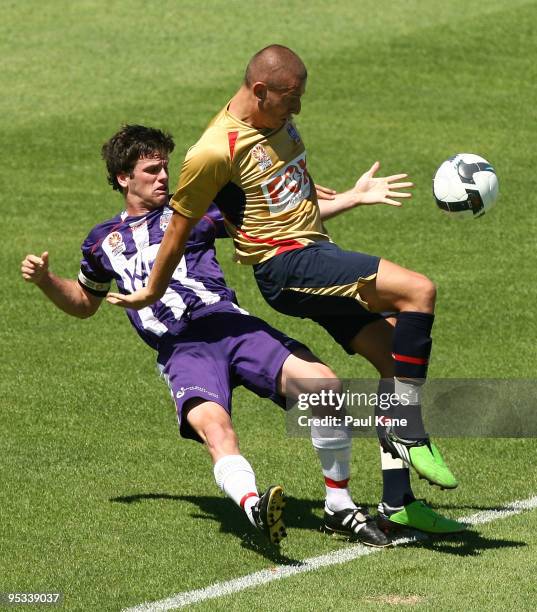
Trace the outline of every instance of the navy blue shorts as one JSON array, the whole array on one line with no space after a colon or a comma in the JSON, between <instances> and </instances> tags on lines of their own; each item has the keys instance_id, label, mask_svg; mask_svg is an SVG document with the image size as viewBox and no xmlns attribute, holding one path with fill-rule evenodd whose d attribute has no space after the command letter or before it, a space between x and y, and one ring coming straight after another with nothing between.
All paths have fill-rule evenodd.
<instances>
[{"instance_id":1,"label":"navy blue shorts","mask_svg":"<svg viewBox=\"0 0 537 612\"><path fill-rule=\"evenodd\" d=\"M354 353L350 348L350 342L365 325L383 318L380 314L370 312L360 296L360 288L376 277L380 258L375 256L343 250L333 243L326 241L312 243L305 247L286 252L254 266L254 272L257 283L264 298L274 309L288 315L311 319L323 327L349 354Z\"/></svg>"}]
</instances>

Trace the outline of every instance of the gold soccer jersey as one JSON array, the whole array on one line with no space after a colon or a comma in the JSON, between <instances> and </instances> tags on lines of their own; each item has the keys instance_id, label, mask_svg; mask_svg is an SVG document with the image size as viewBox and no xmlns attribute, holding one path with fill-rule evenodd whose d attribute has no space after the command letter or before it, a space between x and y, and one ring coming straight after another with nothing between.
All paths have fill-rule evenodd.
<instances>
[{"instance_id":1,"label":"gold soccer jersey","mask_svg":"<svg viewBox=\"0 0 537 612\"><path fill-rule=\"evenodd\" d=\"M315 242L329 240L321 221L314 185L307 171L305 147L293 123L289 121L278 130L258 130L232 116L226 107L213 119L200 139L187 153L181 172L178 188L170 203L176 211L189 218L201 218L211 202L215 201L224 216L227 230L233 238L238 262L245 264L255 264L266 260L277 254Z\"/></svg>"}]
</instances>

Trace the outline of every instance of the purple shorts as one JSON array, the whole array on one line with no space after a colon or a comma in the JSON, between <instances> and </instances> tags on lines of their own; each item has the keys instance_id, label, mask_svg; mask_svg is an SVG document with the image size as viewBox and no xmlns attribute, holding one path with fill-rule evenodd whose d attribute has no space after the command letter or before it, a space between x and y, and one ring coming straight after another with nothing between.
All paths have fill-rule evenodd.
<instances>
[{"instance_id":1,"label":"purple shorts","mask_svg":"<svg viewBox=\"0 0 537 612\"><path fill-rule=\"evenodd\" d=\"M261 397L268 397L285 409L286 401L277 391L278 376L285 361L291 353L305 346L273 328L260 318L238 312L218 312L193 320L184 332L166 341L159 347L158 366L169 387L176 406L181 437L202 441L182 415L184 404L192 398L199 398L219 404L231 415L232 388L242 385Z\"/></svg>"}]
</instances>

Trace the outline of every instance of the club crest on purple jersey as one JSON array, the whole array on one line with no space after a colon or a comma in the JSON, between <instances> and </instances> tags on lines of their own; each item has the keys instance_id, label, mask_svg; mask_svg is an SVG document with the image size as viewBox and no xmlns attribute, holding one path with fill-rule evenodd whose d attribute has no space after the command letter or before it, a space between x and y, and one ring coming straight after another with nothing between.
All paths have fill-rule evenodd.
<instances>
[{"instance_id":1,"label":"club crest on purple jersey","mask_svg":"<svg viewBox=\"0 0 537 612\"><path fill-rule=\"evenodd\" d=\"M117 232L112 232L106 239L108 243L112 250L112 255L116 256L122 253L126 250L126 246L123 240L121 233Z\"/></svg>"}]
</instances>

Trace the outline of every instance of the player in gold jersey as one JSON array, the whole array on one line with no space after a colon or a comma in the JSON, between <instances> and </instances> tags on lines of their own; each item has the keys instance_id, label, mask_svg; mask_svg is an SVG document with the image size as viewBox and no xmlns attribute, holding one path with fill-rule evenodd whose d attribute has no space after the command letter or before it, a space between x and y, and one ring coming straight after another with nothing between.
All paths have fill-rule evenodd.
<instances>
[{"instance_id":1,"label":"player in gold jersey","mask_svg":"<svg viewBox=\"0 0 537 612\"><path fill-rule=\"evenodd\" d=\"M302 60L287 47L272 45L258 52L248 64L244 82L229 104L213 119L198 142L188 151L171 205L175 211L164 238L147 287L130 295L110 294L108 301L126 307L143 308L163 295L172 273L181 258L189 232L214 200L224 215L228 231L233 238L239 263L254 265L256 279L265 299L276 309L289 315L310 318L325 328L350 354L360 353L376 367L382 377L381 390L410 398L410 406L394 405L387 414L401 421L405 418L410 425L401 429L387 425L380 429L384 485L383 500L379 508L386 525L405 524L432 531L442 518L413 498L407 466L412 465L421 477L444 488L456 488L457 482L443 460L436 446L429 440L421 420L420 389L425 378L431 346L431 331L436 293L434 284L426 277L378 257L341 250L330 241L322 220L355 206L381 203L398 206L400 199L410 197L406 173L377 178L378 162L360 178L352 190L318 202L308 170L304 145L291 117L299 113L308 75ZM334 525L333 513L352 503L348 489L350 439L338 431L331 438L312 437L321 461L327 487L326 523ZM443 531L460 530L452 521ZM382 312L396 312L398 317L384 318Z\"/></svg>"},{"instance_id":2,"label":"player in gold jersey","mask_svg":"<svg viewBox=\"0 0 537 612\"><path fill-rule=\"evenodd\" d=\"M288 250L305 246L313 242L329 240L321 221L314 190L306 166L305 148L294 125L290 122L282 129L260 131L239 120L225 107L212 121L200 139L188 152L182 169L180 185L171 202L172 208L186 217L204 215L205 203L215 200L225 217L227 229L234 240L238 260L244 264L256 264Z\"/></svg>"}]
</instances>

